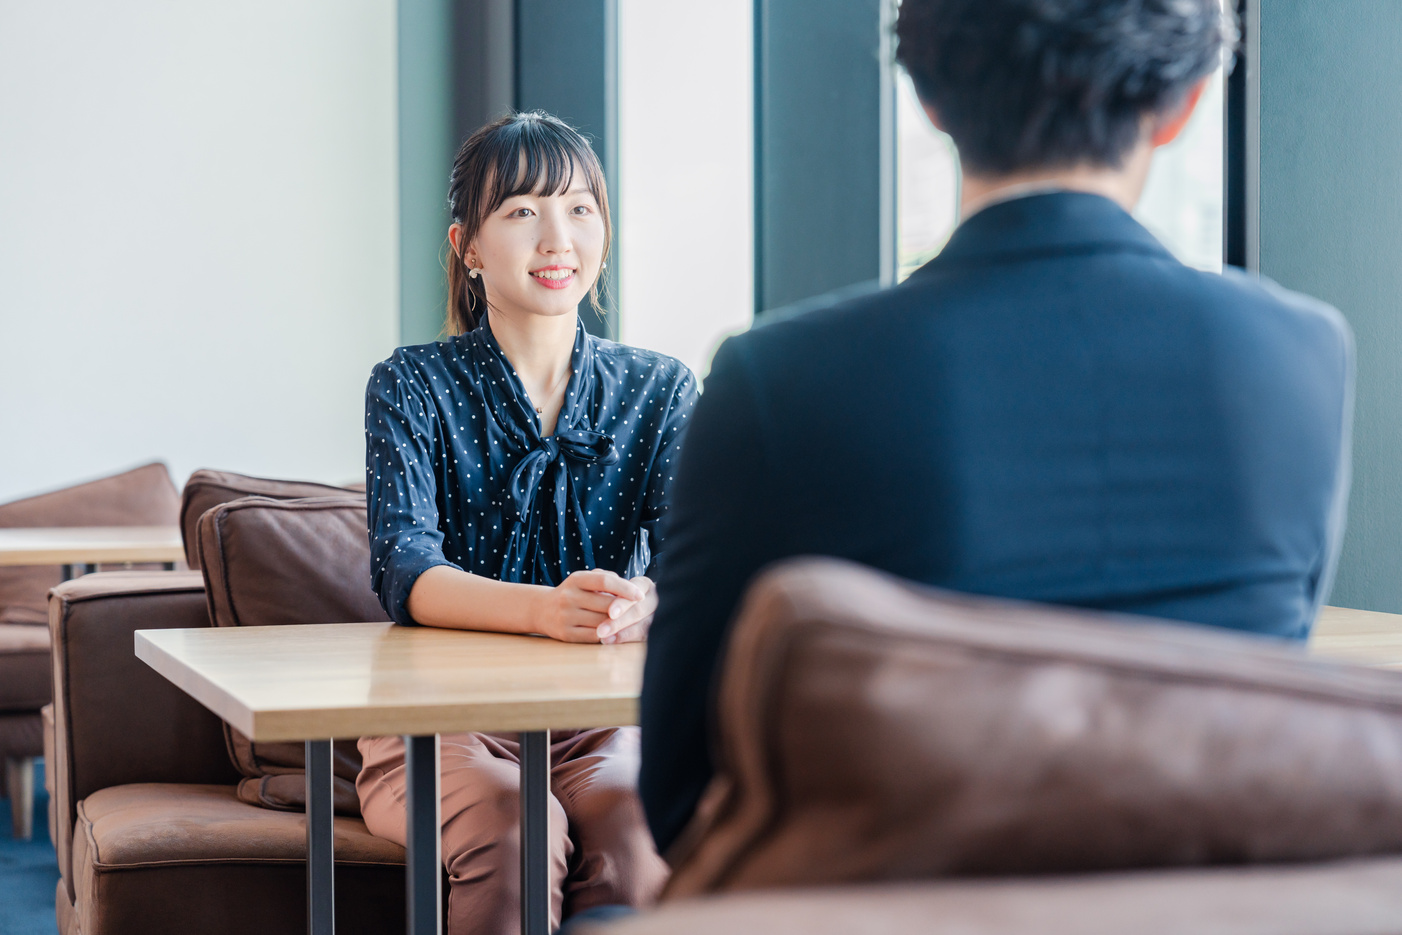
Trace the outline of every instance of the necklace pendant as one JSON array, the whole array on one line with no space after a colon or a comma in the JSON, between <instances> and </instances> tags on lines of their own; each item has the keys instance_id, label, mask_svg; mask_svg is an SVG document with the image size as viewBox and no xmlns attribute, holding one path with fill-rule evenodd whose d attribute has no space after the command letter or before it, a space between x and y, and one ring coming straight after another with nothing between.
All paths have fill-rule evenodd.
<instances>
[{"instance_id":1,"label":"necklace pendant","mask_svg":"<svg viewBox=\"0 0 1402 935\"><path fill-rule=\"evenodd\" d=\"M539 407L535 407L535 411L539 414L543 414L543 408Z\"/></svg>"}]
</instances>

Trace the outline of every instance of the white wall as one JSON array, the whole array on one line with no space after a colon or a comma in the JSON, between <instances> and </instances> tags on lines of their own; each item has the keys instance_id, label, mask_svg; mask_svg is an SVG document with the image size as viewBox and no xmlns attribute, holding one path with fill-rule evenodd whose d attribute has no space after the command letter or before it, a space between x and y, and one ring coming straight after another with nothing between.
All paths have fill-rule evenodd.
<instances>
[{"instance_id":1,"label":"white wall","mask_svg":"<svg viewBox=\"0 0 1402 935\"><path fill-rule=\"evenodd\" d=\"M752 9L750 0L709 0L692 3L620 0L620 279L621 340L679 357L702 377L717 346L725 336L748 328L753 318L752 179Z\"/></svg>"},{"instance_id":2,"label":"white wall","mask_svg":"<svg viewBox=\"0 0 1402 935\"><path fill-rule=\"evenodd\" d=\"M196 467L209 466L266 475L342 481L363 476L362 395L369 368L398 342L394 0L240 0L236 3L78 0L0 0L0 501L161 457L179 482Z\"/></svg>"}]
</instances>

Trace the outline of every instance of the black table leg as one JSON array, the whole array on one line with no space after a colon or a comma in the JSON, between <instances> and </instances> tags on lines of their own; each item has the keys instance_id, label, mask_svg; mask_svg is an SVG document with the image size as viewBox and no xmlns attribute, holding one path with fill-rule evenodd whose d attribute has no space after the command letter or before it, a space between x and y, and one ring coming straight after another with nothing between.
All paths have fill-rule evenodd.
<instances>
[{"instance_id":1,"label":"black table leg","mask_svg":"<svg viewBox=\"0 0 1402 935\"><path fill-rule=\"evenodd\" d=\"M66 581L71 580L75 577L73 564L63 564L61 567L61 580Z\"/></svg>"},{"instance_id":2,"label":"black table leg","mask_svg":"<svg viewBox=\"0 0 1402 935\"><path fill-rule=\"evenodd\" d=\"M550 905L548 810L550 770L549 731L531 731L520 733L521 805L521 914L523 935L549 935Z\"/></svg>"},{"instance_id":3,"label":"black table leg","mask_svg":"<svg viewBox=\"0 0 1402 935\"><path fill-rule=\"evenodd\" d=\"M332 772L332 742L328 740L306 740L305 747L307 798L307 871L308 935L334 935L334 802Z\"/></svg>"},{"instance_id":4,"label":"black table leg","mask_svg":"<svg viewBox=\"0 0 1402 935\"><path fill-rule=\"evenodd\" d=\"M174 562L165 562L161 564L164 571L174 571L176 563Z\"/></svg>"},{"instance_id":5,"label":"black table leg","mask_svg":"<svg viewBox=\"0 0 1402 935\"><path fill-rule=\"evenodd\" d=\"M441 935L442 911L441 907L440 780L438 739L436 735L417 737L405 736L406 755L407 817L406 835L408 935Z\"/></svg>"}]
</instances>

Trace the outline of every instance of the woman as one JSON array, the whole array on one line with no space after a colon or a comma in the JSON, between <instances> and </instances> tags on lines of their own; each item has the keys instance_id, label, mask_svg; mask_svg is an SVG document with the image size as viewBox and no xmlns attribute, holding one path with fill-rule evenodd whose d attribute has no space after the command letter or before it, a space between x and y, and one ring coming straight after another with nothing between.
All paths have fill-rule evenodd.
<instances>
[{"instance_id":1,"label":"woman","mask_svg":"<svg viewBox=\"0 0 1402 935\"><path fill-rule=\"evenodd\" d=\"M367 482L373 585L391 617L399 623L544 635L567 642L643 640L657 602L649 575L680 440L696 396L692 373L675 359L595 338L584 331L575 310L587 294L598 311L598 277L606 262L611 231L603 173L587 141L564 123L540 112L508 116L476 132L457 153L450 180L448 341L401 349L374 369L367 390ZM552 929L568 914L597 905L638 904L653 898L666 877L635 795L639 743L635 727L552 734ZM443 852L450 879L449 933L519 931L518 748L514 735L466 733L441 737ZM404 843L404 748L400 738L364 738L357 789L366 823L377 834Z\"/></svg>"}]
</instances>

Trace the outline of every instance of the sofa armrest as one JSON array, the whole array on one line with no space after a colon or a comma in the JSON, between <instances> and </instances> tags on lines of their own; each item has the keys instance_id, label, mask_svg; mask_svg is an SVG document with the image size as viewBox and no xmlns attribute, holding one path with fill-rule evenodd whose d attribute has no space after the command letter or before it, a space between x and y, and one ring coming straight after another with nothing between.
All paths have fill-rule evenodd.
<instances>
[{"instance_id":1,"label":"sofa armrest","mask_svg":"<svg viewBox=\"0 0 1402 935\"><path fill-rule=\"evenodd\" d=\"M118 572L89 575L61 584L49 593L49 621L53 651L54 718L53 759L45 765L51 772L59 865L72 899L71 851L77 803L93 792L111 786L141 782L234 784L238 779L227 754L220 719L135 657L133 632L139 629L210 627L202 577L196 572Z\"/></svg>"}]
</instances>

